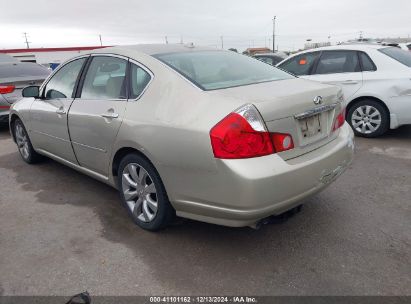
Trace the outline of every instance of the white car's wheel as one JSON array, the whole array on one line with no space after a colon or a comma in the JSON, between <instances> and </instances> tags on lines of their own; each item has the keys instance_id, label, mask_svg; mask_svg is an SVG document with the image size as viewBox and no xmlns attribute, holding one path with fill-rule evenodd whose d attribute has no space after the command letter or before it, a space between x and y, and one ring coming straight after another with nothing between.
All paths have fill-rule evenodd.
<instances>
[{"instance_id":1,"label":"white car's wheel","mask_svg":"<svg viewBox=\"0 0 411 304\"><path fill-rule=\"evenodd\" d=\"M388 130L389 124L388 113L386 109L379 102L372 100L362 100L362 101L355 103L350 109L346 118L357 136L368 137L377 137L382 135Z\"/></svg>"}]
</instances>

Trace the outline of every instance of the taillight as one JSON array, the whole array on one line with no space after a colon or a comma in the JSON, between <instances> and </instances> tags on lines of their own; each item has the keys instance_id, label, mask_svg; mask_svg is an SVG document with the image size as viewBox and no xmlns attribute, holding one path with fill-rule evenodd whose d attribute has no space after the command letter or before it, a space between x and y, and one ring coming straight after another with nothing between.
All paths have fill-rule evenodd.
<instances>
[{"instance_id":1,"label":"taillight","mask_svg":"<svg viewBox=\"0 0 411 304\"><path fill-rule=\"evenodd\" d=\"M7 94L11 93L15 90L15 86L13 85L0 85L0 94Z\"/></svg>"},{"instance_id":2,"label":"taillight","mask_svg":"<svg viewBox=\"0 0 411 304\"><path fill-rule=\"evenodd\" d=\"M269 133L266 129L265 125L258 111L254 106L249 104L242 107L236 111L230 114L211 129L210 133L211 143L215 157L222 159L239 159L259 157L291 149L293 148L293 144L291 136L287 134L281 134L289 137L281 139L278 137L279 133Z\"/></svg>"},{"instance_id":3,"label":"taillight","mask_svg":"<svg viewBox=\"0 0 411 304\"><path fill-rule=\"evenodd\" d=\"M340 113L339 113L334 122L333 127L333 131L335 131L341 127L345 122L345 116L346 110L344 107Z\"/></svg>"}]
</instances>

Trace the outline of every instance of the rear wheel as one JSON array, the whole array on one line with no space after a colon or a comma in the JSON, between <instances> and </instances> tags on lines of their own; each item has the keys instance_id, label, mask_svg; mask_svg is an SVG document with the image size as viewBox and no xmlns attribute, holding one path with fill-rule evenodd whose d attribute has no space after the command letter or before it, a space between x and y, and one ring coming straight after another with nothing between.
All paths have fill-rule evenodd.
<instances>
[{"instance_id":1,"label":"rear wheel","mask_svg":"<svg viewBox=\"0 0 411 304\"><path fill-rule=\"evenodd\" d=\"M156 231L166 227L172 220L174 216L174 210L169 201L163 184L158 173L151 163L143 157L137 154L129 154L121 160L118 171L118 186L122 200L126 207L130 216L137 225L146 230L152 231Z\"/></svg>"},{"instance_id":2,"label":"rear wheel","mask_svg":"<svg viewBox=\"0 0 411 304\"><path fill-rule=\"evenodd\" d=\"M347 119L352 128L357 136L367 137L371 138L381 136L388 130L389 124L388 112L379 102L372 100L363 100L353 105L348 112Z\"/></svg>"},{"instance_id":3,"label":"rear wheel","mask_svg":"<svg viewBox=\"0 0 411 304\"><path fill-rule=\"evenodd\" d=\"M13 130L19 152L24 161L30 164L36 163L42 159L41 155L40 155L34 150L27 132L21 120L20 119L16 119L13 124Z\"/></svg>"}]
</instances>

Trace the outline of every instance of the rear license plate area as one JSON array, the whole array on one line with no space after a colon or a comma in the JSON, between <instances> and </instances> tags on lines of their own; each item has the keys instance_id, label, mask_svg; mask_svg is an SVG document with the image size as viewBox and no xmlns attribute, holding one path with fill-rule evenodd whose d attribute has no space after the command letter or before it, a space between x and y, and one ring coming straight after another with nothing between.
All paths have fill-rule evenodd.
<instances>
[{"instance_id":1,"label":"rear license plate area","mask_svg":"<svg viewBox=\"0 0 411 304\"><path fill-rule=\"evenodd\" d=\"M317 137L322 134L323 127L322 124L321 113L306 118L298 120L299 126L299 128L301 132L302 138L308 140L314 137Z\"/></svg>"}]
</instances>

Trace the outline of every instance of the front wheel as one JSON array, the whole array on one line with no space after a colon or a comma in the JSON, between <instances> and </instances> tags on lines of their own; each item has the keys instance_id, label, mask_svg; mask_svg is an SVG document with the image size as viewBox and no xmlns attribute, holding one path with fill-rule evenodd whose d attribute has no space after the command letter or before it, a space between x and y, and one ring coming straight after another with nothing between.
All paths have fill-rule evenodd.
<instances>
[{"instance_id":1,"label":"front wheel","mask_svg":"<svg viewBox=\"0 0 411 304\"><path fill-rule=\"evenodd\" d=\"M127 209L129 214L135 223L140 227L146 230L152 231L156 231L166 227L172 220L174 216L174 210L169 201L163 184L158 173L152 164L143 157L137 154L129 154L121 160L118 171L118 186L121 198Z\"/></svg>"},{"instance_id":2,"label":"front wheel","mask_svg":"<svg viewBox=\"0 0 411 304\"><path fill-rule=\"evenodd\" d=\"M15 138L18 148L20 154L23 160L27 163L32 164L37 162L41 160L42 158L34 149L31 142L27 132L21 120L17 118L13 124L13 130Z\"/></svg>"},{"instance_id":3,"label":"front wheel","mask_svg":"<svg viewBox=\"0 0 411 304\"><path fill-rule=\"evenodd\" d=\"M389 114L385 108L378 102L373 100L363 100L353 105L350 109L347 116L348 123L349 123L357 136L366 137L370 138L377 137L382 135L388 130L389 126Z\"/></svg>"}]
</instances>

